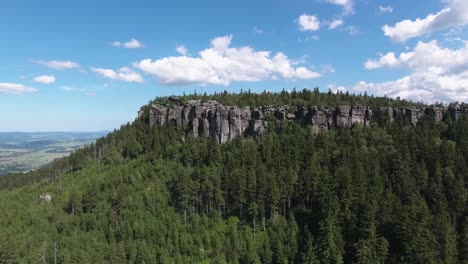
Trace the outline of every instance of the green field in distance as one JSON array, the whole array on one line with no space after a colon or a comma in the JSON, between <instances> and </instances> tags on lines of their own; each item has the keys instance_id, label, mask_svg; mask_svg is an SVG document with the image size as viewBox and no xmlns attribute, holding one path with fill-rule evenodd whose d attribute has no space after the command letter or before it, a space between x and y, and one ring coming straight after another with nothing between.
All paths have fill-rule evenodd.
<instances>
[{"instance_id":1,"label":"green field in distance","mask_svg":"<svg viewBox=\"0 0 468 264\"><path fill-rule=\"evenodd\" d=\"M0 132L0 175L18 172L25 172L36 169L41 166L51 161L56 158L66 156L74 150L84 146L93 142L98 138L107 134L109 132L104 131L100 132Z\"/></svg>"}]
</instances>

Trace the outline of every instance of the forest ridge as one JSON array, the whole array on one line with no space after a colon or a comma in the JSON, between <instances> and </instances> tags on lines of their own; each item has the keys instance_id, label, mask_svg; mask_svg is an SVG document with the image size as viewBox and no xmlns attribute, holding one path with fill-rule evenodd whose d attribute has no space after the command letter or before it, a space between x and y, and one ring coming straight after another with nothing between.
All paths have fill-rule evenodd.
<instances>
[{"instance_id":1,"label":"forest ridge","mask_svg":"<svg viewBox=\"0 0 468 264\"><path fill-rule=\"evenodd\" d=\"M423 118L431 118L437 123L442 121L445 115L457 120L464 115L468 115L468 105L456 103L445 105L424 106L408 103L406 107L404 102L399 106L388 106L360 105L359 102L372 104L372 100L355 100L348 94L339 94L335 96L344 98L330 103L341 103L341 105L333 106L312 104L321 102L319 90L311 91L305 89L299 92L294 91L290 92L283 91L280 98L285 97L282 101L287 104L279 106L269 105L258 105L258 96L249 92L240 94L249 105L239 106L225 106L219 102L206 96L197 96L171 97L161 98L139 111L138 116L148 122L150 126L172 124L178 127L184 127L192 133L195 138L201 135L213 137L221 144L240 136L252 136L256 138L266 130L269 122L275 122L294 121L299 123L303 126L310 126L316 133L328 131L333 128L351 127L359 125L370 126L371 122L392 122L396 119L403 118L415 125ZM228 102L236 101L236 95L223 94L218 97L215 93L213 97ZM273 100L265 100L265 103L277 103ZM265 93L261 96L268 97L269 93ZM367 95L363 95L363 99L367 99ZM345 105L349 102L355 105Z\"/></svg>"},{"instance_id":2,"label":"forest ridge","mask_svg":"<svg viewBox=\"0 0 468 264\"><path fill-rule=\"evenodd\" d=\"M431 114L422 115L415 124L404 115L390 116L388 111L375 111L366 125L330 126L327 133L317 133L313 123L269 121L263 132L257 136L236 137L220 144L216 137L193 136L193 125L168 122L165 126L150 125L150 111L155 103L174 109L178 105L165 97L154 100L142 107L139 118L65 158L59 159L34 172L0 177L0 220L0 258L11 262L104 263L421 263L465 263L468 259L467 181L468 169L468 119L466 115L443 114L438 120ZM418 103L364 95L335 94L305 90L298 92L257 94L245 92L239 94L191 95L179 97L180 104L186 104L189 100L216 101L224 105L257 108L270 105L276 109L284 105L296 106L354 106L404 108L431 108ZM50 195L51 199L39 199L43 195Z\"/></svg>"}]
</instances>

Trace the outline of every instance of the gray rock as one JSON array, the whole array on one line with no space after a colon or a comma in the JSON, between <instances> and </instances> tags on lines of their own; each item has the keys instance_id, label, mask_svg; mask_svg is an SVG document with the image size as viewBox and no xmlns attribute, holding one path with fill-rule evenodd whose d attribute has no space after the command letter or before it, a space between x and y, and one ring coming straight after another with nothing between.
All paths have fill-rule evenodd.
<instances>
[{"instance_id":1,"label":"gray rock","mask_svg":"<svg viewBox=\"0 0 468 264\"><path fill-rule=\"evenodd\" d=\"M253 131L252 131L254 136L257 136L263 134L265 130L266 122L261 120L253 120Z\"/></svg>"},{"instance_id":2,"label":"gray rock","mask_svg":"<svg viewBox=\"0 0 468 264\"><path fill-rule=\"evenodd\" d=\"M229 110L221 106L222 107L217 107L216 116L216 121L217 129L216 129L220 143L224 143L228 141L230 139L230 135L229 114Z\"/></svg>"},{"instance_id":3,"label":"gray rock","mask_svg":"<svg viewBox=\"0 0 468 264\"><path fill-rule=\"evenodd\" d=\"M420 119L423 115L424 109L408 108L404 108L402 111L402 112L413 125L416 125Z\"/></svg>"},{"instance_id":4,"label":"gray rock","mask_svg":"<svg viewBox=\"0 0 468 264\"><path fill-rule=\"evenodd\" d=\"M199 120L198 118L194 118L192 121L192 132L194 137L197 138L199 137Z\"/></svg>"},{"instance_id":5,"label":"gray rock","mask_svg":"<svg viewBox=\"0 0 468 264\"><path fill-rule=\"evenodd\" d=\"M381 114L388 115L390 123L391 122L395 121L394 120L394 111L392 107L379 107L379 111Z\"/></svg>"},{"instance_id":6,"label":"gray rock","mask_svg":"<svg viewBox=\"0 0 468 264\"><path fill-rule=\"evenodd\" d=\"M150 110L150 119L149 121L151 126L156 124L157 125L163 126L166 125L168 108L163 106L155 105L154 104Z\"/></svg>"},{"instance_id":7,"label":"gray rock","mask_svg":"<svg viewBox=\"0 0 468 264\"><path fill-rule=\"evenodd\" d=\"M313 125L324 126L328 126L328 120L326 115L325 112L321 111L314 110L312 118L312 123Z\"/></svg>"},{"instance_id":8,"label":"gray rock","mask_svg":"<svg viewBox=\"0 0 468 264\"><path fill-rule=\"evenodd\" d=\"M232 107L230 111L229 112L229 129L230 131L229 135L229 139L239 136L243 135L244 133L242 125L242 110L237 107Z\"/></svg>"},{"instance_id":9,"label":"gray rock","mask_svg":"<svg viewBox=\"0 0 468 264\"><path fill-rule=\"evenodd\" d=\"M355 106L353 106L351 112L351 125L360 124L365 125L366 121L367 113L367 108L363 106L357 105Z\"/></svg>"},{"instance_id":10,"label":"gray rock","mask_svg":"<svg viewBox=\"0 0 468 264\"><path fill-rule=\"evenodd\" d=\"M45 193L41 194L39 198L40 198L41 203L47 202L51 202L52 198L52 196L48 193Z\"/></svg>"},{"instance_id":11,"label":"gray rock","mask_svg":"<svg viewBox=\"0 0 468 264\"><path fill-rule=\"evenodd\" d=\"M339 127L349 127L350 125L350 106L338 106L336 112L336 126Z\"/></svg>"},{"instance_id":12,"label":"gray rock","mask_svg":"<svg viewBox=\"0 0 468 264\"><path fill-rule=\"evenodd\" d=\"M172 96L168 98L168 100L176 104L180 104L180 99L178 97Z\"/></svg>"},{"instance_id":13,"label":"gray rock","mask_svg":"<svg viewBox=\"0 0 468 264\"><path fill-rule=\"evenodd\" d=\"M286 110L282 107L278 109L277 109L275 113L276 118L280 121L286 120L287 116L287 114Z\"/></svg>"},{"instance_id":14,"label":"gray rock","mask_svg":"<svg viewBox=\"0 0 468 264\"><path fill-rule=\"evenodd\" d=\"M431 110L433 110L434 118L437 123L442 121L443 117L444 109L439 107L435 107Z\"/></svg>"},{"instance_id":15,"label":"gray rock","mask_svg":"<svg viewBox=\"0 0 468 264\"><path fill-rule=\"evenodd\" d=\"M201 100L188 100L187 103L187 105L192 106L200 106L201 104Z\"/></svg>"},{"instance_id":16,"label":"gray rock","mask_svg":"<svg viewBox=\"0 0 468 264\"><path fill-rule=\"evenodd\" d=\"M251 113L251 117L256 120L259 120L264 119L264 116L262 111L258 109L256 109Z\"/></svg>"},{"instance_id":17,"label":"gray rock","mask_svg":"<svg viewBox=\"0 0 468 264\"><path fill-rule=\"evenodd\" d=\"M463 117L463 116L468 117L468 105L464 104L456 103L454 103L449 105L449 112L452 118L457 121Z\"/></svg>"},{"instance_id":18,"label":"gray rock","mask_svg":"<svg viewBox=\"0 0 468 264\"><path fill-rule=\"evenodd\" d=\"M356 125L369 125L373 117L373 113L388 114L391 122L397 115L406 118L415 126L427 111L432 111L436 122L440 122L445 114L449 114L457 120L468 114L468 105L462 104L452 104L447 107L432 107L427 109L403 107L399 108L385 107L374 108L359 105L349 106L345 105L332 108L326 106L305 108L301 107L296 108L287 105L276 108L272 106L264 106L254 109L248 107L224 106L217 101L211 100L203 103L199 100L191 100L181 106L179 98L168 99L177 104L171 105L151 105L149 111L149 126L163 126L169 123L180 127L188 125L195 137L206 136L212 137L222 144L240 136L252 136L257 137L266 131L267 123L265 119L268 115L274 117L278 122L282 122L295 120L303 125L311 125L316 133L325 132L332 127L350 127ZM141 117L144 112L140 111L137 116Z\"/></svg>"}]
</instances>

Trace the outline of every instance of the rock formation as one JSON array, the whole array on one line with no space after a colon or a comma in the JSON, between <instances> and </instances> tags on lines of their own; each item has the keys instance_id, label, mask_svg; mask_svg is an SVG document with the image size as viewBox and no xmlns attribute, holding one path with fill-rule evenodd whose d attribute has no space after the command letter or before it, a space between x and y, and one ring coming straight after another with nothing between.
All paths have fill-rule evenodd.
<instances>
[{"instance_id":1,"label":"rock formation","mask_svg":"<svg viewBox=\"0 0 468 264\"><path fill-rule=\"evenodd\" d=\"M317 133L327 131L333 128L360 126L369 126L376 113L383 114L392 122L398 116L405 118L415 126L423 116L428 114L433 117L436 122L440 122L445 115L450 115L453 119L458 120L464 115L468 116L468 105L452 104L447 107L432 107L424 108L402 107L385 107L373 108L368 106L356 105L351 106L345 105L335 107L317 106L305 108L286 105L280 107L266 106L253 109L249 107L225 106L214 100L203 102L199 100L191 100L183 105L177 97L169 97L170 105L151 105L149 112L149 124L161 126L168 124L173 124L179 127L184 126L192 131L194 137L205 136L214 137L220 143L224 143L237 137L250 135L255 137L263 133L267 125L266 117L269 116L278 122L298 121L303 125L310 125ZM138 116L142 117L142 112L138 112Z\"/></svg>"},{"instance_id":2,"label":"rock formation","mask_svg":"<svg viewBox=\"0 0 468 264\"><path fill-rule=\"evenodd\" d=\"M39 198L41 202L42 203L47 202L51 202L52 198L52 196L51 195L47 193L42 193L44 194L41 194Z\"/></svg>"}]
</instances>

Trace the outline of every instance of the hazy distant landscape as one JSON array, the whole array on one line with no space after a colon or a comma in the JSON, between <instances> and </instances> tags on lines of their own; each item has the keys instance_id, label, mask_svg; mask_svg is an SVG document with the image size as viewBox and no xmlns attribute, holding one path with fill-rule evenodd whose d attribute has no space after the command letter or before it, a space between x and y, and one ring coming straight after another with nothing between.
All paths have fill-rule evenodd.
<instances>
[{"instance_id":1,"label":"hazy distant landscape","mask_svg":"<svg viewBox=\"0 0 468 264\"><path fill-rule=\"evenodd\" d=\"M103 136L108 133L104 131L100 132L0 132L0 175L16 172L24 172L33 170L45 164L50 162L54 159L67 155L74 150L84 146L93 142L98 138Z\"/></svg>"}]
</instances>

